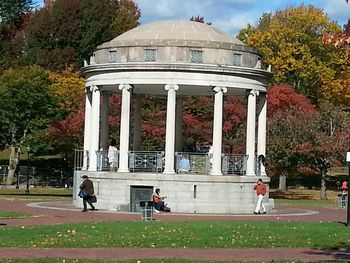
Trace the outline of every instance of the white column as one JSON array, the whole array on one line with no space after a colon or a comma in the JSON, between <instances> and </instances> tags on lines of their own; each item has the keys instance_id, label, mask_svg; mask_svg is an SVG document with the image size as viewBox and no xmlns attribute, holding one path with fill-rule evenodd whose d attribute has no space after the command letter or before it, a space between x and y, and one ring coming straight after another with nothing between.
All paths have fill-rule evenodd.
<instances>
[{"instance_id":1,"label":"white column","mask_svg":"<svg viewBox=\"0 0 350 263\"><path fill-rule=\"evenodd\" d=\"M256 115L256 96L258 95L258 91L252 90L251 90L248 96L247 120L246 143L246 153L248 157L247 162L246 176L255 176L255 137Z\"/></svg>"},{"instance_id":2,"label":"white column","mask_svg":"<svg viewBox=\"0 0 350 263\"><path fill-rule=\"evenodd\" d=\"M165 164L164 173L171 174L175 173L174 166L174 162L175 154L174 150L175 144L175 122L176 116L175 118L176 108L176 92L179 88L179 86L178 85L170 84L171 85L166 85L164 89L168 91L167 100L167 107L166 130L165 153Z\"/></svg>"},{"instance_id":3,"label":"white column","mask_svg":"<svg viewBox=\"0 0 350 263\"><path fill-rule=\"evenodd\" d=\"M109 94L103 91L102 96L101 116L101 147L104 151L108 150L109 142L108 143L109 127L108 119L109 113Z\"/></svg>"},{"instance_id":4,"label":"white column","mask_svg":"<svg viewBox=\"0 0 350 263\"><path fill-rule=\"evenodd\" d=\"M266 93L264 93L260 95L261 109L258 116L258 137L257 150L257 154L258 156L263 155L266 159L266 133L267 113L267 106ZM266 176L266 170L264 165L261 161L260 164L260 175L262 176Z\"/></svg>"},{"instance_id":5,"label":"white column","mask_svg":"<svg viewBox=\"0 0 350 263\"><path fill-rule=\"evenodd\" d=\"M141 95L137 95L135 96L134 107L134 116L133 135L133 150L135 151L139 151L141 148L141 124L142 120L141 113L141 103L142 99Z\"/></svg>"},{"instance_id":6,"label":"white column","mask_svg":"<svg viewBox=\"0 0 350 263\"><path fill-rule=\"evenodd\" d=\"M88 155L90 151L91 131L91 117L92 103L92 99L91 88L89 87L85 89L86 96L85 107L85 111L84 130L84 142L83 151L84 149L83 156L83 165L82 170L87 170L88 168Z\"/></svg>"},{"instance_id":7,"label":"white column","mask_svg":"<svg viewBox=\"0 0 350 263\"><path fill-rule=\"evenodd\" d=\"M120 87L119 88L122 92L121 115L120 126L120 146L119 163L119 167L118 172L129 172L128 162L129 158L128 159L129 149L129 143L130 121L130 101L131 96L130 91L132 88L132 86L127 84L122 84L118 86Z\"/></svg>"},{"instance_id":8,"label":"white column","mask_svg":"<svg viewBox=\"0 0 350 263\"><path fill-rule=\"evenodd\" d=\"M97 169L97 152L99 149L99 139L100 133L99 135L100 121L100 91L98 87L96 86L92 86L92 102L91 123L91 134L90 139L91 137L90 146L90 156L89 161L90 161L88 170L91 171L96 171Z\"/></svg>"},{"instance_id":9,"label":"white column","mask_svg":"<svg viewBox=\"0 0 350 263\"><path fill-rule=\"evenodd\" d=\"M221 166L222 143L222 136L223 114L223 94L227 92L227 88L218 86L213 89L214 93L215 91L214 104L214 109L213 132L213 144L212 142L213 156L212 167L210 173L212 175L222 175Z\"/></svg>"},{"instance_id":10,"label":"white column","mask_svg":"<svg viewBox=\"0 0 350 263\"><path fill-rule=\"evenodd\" d=\"M175 150L176 152L180 152L182 151L183 137L183 98L181 97L177 97L176 102L176 122L175 127L176 131L175 138Z\"/></svg>"}]
</instances>

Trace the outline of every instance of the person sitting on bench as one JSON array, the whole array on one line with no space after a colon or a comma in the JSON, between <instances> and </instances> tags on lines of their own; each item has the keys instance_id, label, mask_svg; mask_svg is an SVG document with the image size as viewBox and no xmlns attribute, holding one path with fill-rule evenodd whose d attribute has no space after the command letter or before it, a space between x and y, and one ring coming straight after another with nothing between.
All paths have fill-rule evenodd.
<instances>
[{"instance_id":1,"label":"person sitting on bench","mask_svg":"<svg viewBox=\"0 0 350 263\"><path fill-rule=\"evenodd\" d=\"M156 187L155 192L152 197L153 204L154 208L158 211L170 212L171 209L165 205L164 201L163 200L168 197L166 196L161 196L160 193L160 189Z\"/></svg>"}]
</instances>

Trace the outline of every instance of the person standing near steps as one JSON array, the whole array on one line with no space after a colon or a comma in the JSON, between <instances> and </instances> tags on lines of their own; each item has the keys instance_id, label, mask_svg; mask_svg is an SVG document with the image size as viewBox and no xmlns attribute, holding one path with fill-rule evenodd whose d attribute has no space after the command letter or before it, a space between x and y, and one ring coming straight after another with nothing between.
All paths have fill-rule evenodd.
<instances>
[{"instance_id":1,"label":"person standing near steps","mask_svg":"<svg viewBox=\"0 0 350 263\"><path fill-rule=\"evenodd\" d=\"M254 214L260 214L260 211L262 207L262 209L264 214L266 213L266 209L263 203L263 199L265 194L266 194L267 190L266 191L266 186L263 182L261 178L259 178L257 182L254 186L254 190L256 190L256 193L258 197L257 203L256 207L254 211Z\"/></svg>"}]
</instances>

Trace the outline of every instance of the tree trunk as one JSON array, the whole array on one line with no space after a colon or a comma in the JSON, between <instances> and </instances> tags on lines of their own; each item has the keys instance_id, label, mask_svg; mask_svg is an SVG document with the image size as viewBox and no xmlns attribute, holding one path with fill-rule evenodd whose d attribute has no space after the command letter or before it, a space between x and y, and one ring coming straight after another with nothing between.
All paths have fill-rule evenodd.
<instances>
[{"instance_id":1,"label":"tree trunk","mask_svg":"<svg viewBox=\"0 0 350 263\"><path fill-rule=\"evenodd\" d=\"M323 169L321 171L321 184L320 195L320 199L323 200L327 199L326 190L326 176L327 170Z\"/></svg>"},{"instance_id":2,"label":"tree trunk","mask_svg":"<svg viewBox=\"0 0 350 263\"><path fill-rule=\"evenodd\" d=\"M286 175L280 175L279 180L279 187L278 189L283 192L287 192L287 188L286 177L287 179Z\"/></svg>"},{"instance_id":3,"label":"tree trunk","mask_svg":"<svg viewBox=\"0 0 350 263\"><path fill-rule=\"evenodd\" d=\"M19 158L19 152L17 147L13 146L11 146L11 150L9 162L9 168L6 183L6 185L12 185L15 181L16 180L15 176L15 172L18 164Z\"/></svg>"}]
</instances>

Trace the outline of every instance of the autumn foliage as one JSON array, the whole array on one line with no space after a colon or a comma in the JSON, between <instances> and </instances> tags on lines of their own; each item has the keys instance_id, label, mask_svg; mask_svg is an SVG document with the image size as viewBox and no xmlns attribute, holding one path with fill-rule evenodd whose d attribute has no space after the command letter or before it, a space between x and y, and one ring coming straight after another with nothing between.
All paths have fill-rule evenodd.
<instances>
[{"instance_id":1,"label":"autumn foliage","mask_svg":"<svg viewBox=\"0 0 350 263\"><path fill-rule=\"evenodd\" d=\"M44 7L34 9L30 0L15 1L23 4L21 9L12 9L13 0L2 0L0 7L0 73L1 127L0 146L4 148L13 142L30 142L35 152L68 155L83 145L85 90L84 78L79 75L79 69L83 64L83 60L88 60L98 45L111 39L138 25L141 12L135 2L130 0L62 0L48 1ZM324 11L314 6L301 5L263 14L256 26L250 25L240 31L238 38L261 53L264 59L264 68L271 64L273 74L272 85L268 90L268 115L267 148L268 175L284 175L291 176L297 173L311 174L317 171L324 179L329 165L344 165L344 152L348 150L350 142L350 119L349 115L350 95L350 71L349 64L350 22L343 29L328 18ZM208 144L212 141L213 96L188 96L183 99L183 151L196 151L196 144ZM245 145L247 103L245 97L225 96L224 101L223 132L223 153L245 153ZM147 96L142 99L142 150L163 150L166 130L166 97ZM109 137L119 138L121 97L119 92L109 96ZM204 17L192 16L191 21L204 22ZM22 139L25 130L27 141Z\"/></svg>"}]
</instances>

